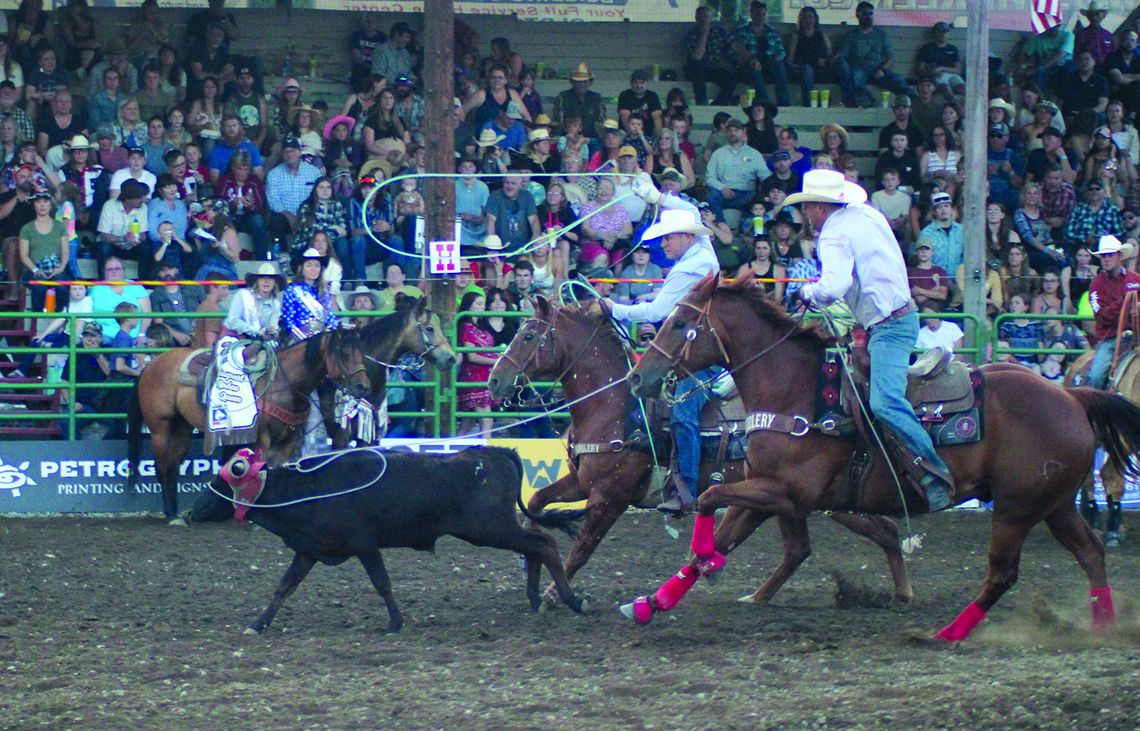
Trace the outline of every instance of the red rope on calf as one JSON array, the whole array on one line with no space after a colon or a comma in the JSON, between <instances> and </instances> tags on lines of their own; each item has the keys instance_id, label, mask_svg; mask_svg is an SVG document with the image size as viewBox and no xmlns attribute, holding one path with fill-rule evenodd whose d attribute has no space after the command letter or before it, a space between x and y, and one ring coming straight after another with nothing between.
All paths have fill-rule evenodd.
<instances>
[{"instance_id":1,"label":"red rope on calf","mask_svg":"<svg viewBox=\"0 0 1140 731\"><path fill-rule=\"evenodd\" d=\"M1102 633L1111 629L1115 623L1115 612L1111 586L1106 586L1090 588L1090 599L1092 614L1092 630L1096 633Z\"/></svg>"},{"instance_id":2,"label":"red rope on calf","mask_svg":"<svg viewBox=\"0 0 1140 731\"><path fill-rule=\"evenodd\" d=\"M978 624L985 618L986 611L972 601L951 624L941 630L935 637L948 642L959 642L965 640Z\"/></svg>"}]
</instances>

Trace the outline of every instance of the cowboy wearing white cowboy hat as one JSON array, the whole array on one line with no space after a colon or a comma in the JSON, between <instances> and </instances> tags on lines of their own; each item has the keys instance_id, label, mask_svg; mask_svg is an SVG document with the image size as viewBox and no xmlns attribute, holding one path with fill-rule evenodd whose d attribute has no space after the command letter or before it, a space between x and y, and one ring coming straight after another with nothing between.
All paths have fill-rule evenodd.
<instances>
[{"instance_id":1,"label":"cowboy wearing white cowboy hat","mask_svg":"<svg viewBox=\"0 0 1140 731\"><path fill-rule=\"evenodd\" d=\"M701 224L698 208L687 201L672 195L664 195L654 186L651 175L643 173L633 179L632 192L649 204L659 204L660 218L643 233L642 241L659 238L665 255L675 262L655 298L647 302L630 305L616 303L606 297L603 301L617 320L657 323L664 320L677 303L687 295L694 285L707 275L719 271L719 264L711 242L712 230ZM696 373L678 383L675 392L677 401L672 408L673 433L677 444L678 469L682 483L671 498L657 507L660 511L671 513L691 511L696 492L700 455L698 420L701 408L708 399L706 391L698 383L713 374L713 369L705 369ZM682 398L691 391L694 396Z\"/></svg>"},{"instance_id":2,"label":"cowboy wearing white cowboy hat","mask_svg":"<svg viewBox=\"0 0 1140 731\"><path fill-rule=\"evenodd\" d=\"M281 313L280 295L286 284L285 277L281 275L273 262L261 262L255 269L246 275L246 287L235 292L231 299L229 311L224 323L225 330L223 334L248 338L271 338L276 335Z\"/></svg>"},{"instance_id":3,"label":"cowboy wearing white cowboy hat","mask_svg":"<svg viewBox=\"0 0 1140 731\"><path fill-rule=\"evenodd\" d=\"M1100 238L1097 250L1091 253L1101 259L1101 270L1091 283L1089 290L1089 303L1095 315L1095 337L1097 341L1086 385L1100 389L1106 388L1116 346L1118 319L1124 303L1126 292L1140 290L1140 274L1125 269L1125 261L1134 255L1136 247L1121 242L1115 235L1105 235Z\"/></svg>"},{"instance_id":4,"label":"cowboy wearing white cowboy hat","mask_svg":"<svg viewBox=\"0 0 1140 731\"><path fill-rule=\"evenodd\" d=\"M950 507L954 481L906 399L906 368L919 331L918 315L910 294L906 265L886 217L866 203L867 195L861 187L846 180L841 172L814 169L803 176L803 191L789 196L783 205L803 204L803 214L819 233L818 254L823 270L818 282L805 284L792 297L808 307L824 307L842 298L846 300L858 322L870 333L867 347L871 361L870 408L896 439L887 440L902 453L902 463L921 467L906 475L925 497L932 512Z\"/></svg>"}]
</instances>

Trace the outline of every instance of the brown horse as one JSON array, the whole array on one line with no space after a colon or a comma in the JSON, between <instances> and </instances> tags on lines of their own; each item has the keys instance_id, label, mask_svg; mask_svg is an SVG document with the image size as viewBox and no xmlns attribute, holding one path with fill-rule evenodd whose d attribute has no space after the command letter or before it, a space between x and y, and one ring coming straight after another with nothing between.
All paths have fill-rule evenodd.
<instances>
[{"instance_id":1,"label":"brown horse","mask_svg":"<svg viewBox=\"0 0 1140 731\"><path fill-rule=\"evenodd\" d=\"M277 351L277 367L271 382L267 375L254 385L258 403L257 445L272 466L290 459L299 442L309 409L311 392L327 378L350 390L356 398L367 394L368 384L359 337L353 331L340 329L325 332ZM168 521L178 524L181 520L177 511L177 480L179 468L189 449L193 430L206 430L206 413L194 386L180 385L179 372L183 363L194 351L188 348L177 348L161 354L143 371L133 392L129 412L129 469L128 490L135 484L142 439L141 424L145 423L150 431L157 475L162 487L163 511Z\"/></svg>"},{"instance_id":2,"label":"brown horse","mask_svg":"<svg viewBox=\"0 0 1140 731\"><path fill-rule=\"evenodd\" d=\"M1080 513L1097 530L1104 529L1103 537L1106 547L1118 547L1122 538L1122 504L1125 488L1125 479L1110 460L1104 463L1100 470L1100 477L1105 491L1107 519L1103 523L1095 498L1095 487L1092 473L1082 486ZM1114 383L1115 391L1136 403L1140 402L1140 352L1132 351L1132 357L1122 358ZM1070 366L1066 373L1063 385L1069 387L1080 384L1086 376L1094 353L1090 351L1078 357Z\"/></svg>"},{"instance_id":3,"label":"brown horse","mask_svg":"<svg viewBox=\"0 0 1140 731\"><path fill-rule=\"evenodd\" d=\"M393 366L404 354L414 354L422 358L430 357L438 370L449 370L455 365L456 357L448 342L438 316L427 307L426 299L409 297L401 294L397 296L395 312L376 319L358 330L364 355L365 367L370 387L368 399L375 406L381 405L386 397L387 368ZM325 427L335 450L347 447L352 437L351 431L340 428L334 414L335 387L327 382L319 389L321 410L325 418ZM383 429L377 428L376 441L383 437Z\"/></svg>"},{"instance_id":4,"label":"brown horse","mask_svg":"<svg viewBox=\"0 0 1140 731\"><path fill-rule=\"evenodd\" d=\"M537 380L558 380L571 407L571 445L594 445L571 462L571 473L535 493L528 503L528 510L536 514L551 503L587 500L586 516L580 533L567 558L565 569L570 579L584 566L617 519L647 491L653 459L651 453L630 448L625 443L625 425L632 398L626 387L604 388L609 384L623 384L630 364L624 344L610 320L595 301L557 308L538 296L535 317L525 321L490 373L489 386L494 399L508 399L521 375ZM855 532L869 538L884 550L895 584L896 600L906 603L914 597L894 524L888 517L835 513L831 517ZM779 522L785 549L783 559L769 580L747 600L762 603L770 599L810 554L806 520L802 517L781 516ZM725 479L736 480L743 478L743 462L739 460L725 464ZM713 464L705 461L701 469L697 489L707 488ZM548 590L548 600L555 595Z\"/></svg>"},{"instance_id":5,"label":"brown horse","mask_svg":"<svg viewBox=\"0 0 1140 731\"><path fill-rule=\"evenodd\" d=\"M822 434L814 424L802 429L783 426L812 416L819 358L835 342L815 329L806 328L751 286L750 279L722 289L713 275L700 282L673 312L628 380L638 395L654 394L671 371L693 371L718 363L733 369L746 408L754 415L748 446L748 478L740 483L713 486L700 497L692 547L696 557L651 598L642 597L622 610L641 623L674 606L702 573L712 574L724 567L724 556L742 543L765 519L774 516L802 517L831 504L842 484L853 447L851 441ZM1097 443L1102 443L1120 470L1128 471L1127 457L1140 443L1140 408L1119 396L1089 389L1060 389L1027 370L1007 365L984 369L984 441L939 449L956 480L956 501L977 498L993 502L988 576L980 593L937 637L946 641L962 641L1017 579L1022 545L1032 526L1044 521L1056 539L1074 555L1089 579L1094 630L1109 628L1115 619L1102 544L1075 509L1074 494L1090 468ZM895 513L900 509L899 491L882 460L877 460L865 487L860 507L868 512ZM715 510L728 506L728 511L714 536Z\"/></svg>"}]
</instances>

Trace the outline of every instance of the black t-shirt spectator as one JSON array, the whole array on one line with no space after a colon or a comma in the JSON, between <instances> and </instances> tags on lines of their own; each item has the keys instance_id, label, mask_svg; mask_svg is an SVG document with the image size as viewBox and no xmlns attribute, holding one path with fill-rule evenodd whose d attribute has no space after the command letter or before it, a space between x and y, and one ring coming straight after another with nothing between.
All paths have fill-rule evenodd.
<instances>
[{"instance_id":1,"label":"black t-shirt spectator","mask_svg":"<svg viewBox=\"0 0 1140 731\"><path fill-rule=\"evenodd\" d=\"M652 112L663 110L657 94L651 90L647 90L641 97L637 97L631 89L625 89L618 97L618 110L628 110L631 117L642 118L644 125L644 134L651 137L655 127Z\"/></svg>"},{"instance_id":2,"label":"black t-shirt spectator","mask_svg":"<svg viewBox=\"0 0 1140 731\"><path fill-rule=\"evenodd\" d=\"M920 166L916 155L913 150L907 149L901 157L896 157L891 149L879 157L876 165L874 177L876 184L881 181L883 172L888 168L893 167L899 171L900 178L899 187L909 186L913 189L918 189L921 185Z\"/></svg>"},{"instance_id":3,"label":"black t-shirt spectator","mask_svg":"<svg viewBox=\"0 0 1140 731\"><path fill-rule=\"evenodd\" d=\"M761 199L767 201L770 191L777 188L782 190L789 195L793 193L798 192L802 189L802 177L794 171L791 171L789 178L785 180L781 179L774 173L767 178L761 183L759 194Z\"/></svg>"},{"instance_id":4,"label":"black t-shirt spectator","mask_svg":"<svg viewBox=\"0 0 1140 731\"><path fill-rule=\"evenodd\" d=\"M1026 161L1026 174L1034 181L1040 183L1044 178L1048 167L1051 163L1044 149L1039 148L1030 152ZM1071 165L1075 164L1076 159L1072 151L1067 148L1063 148L1064 153L1069 159Z\"/></svg>"},{"instance_id":5,"label":"black t-shirt spectator","mask_svg":"<svg viewBox=\"0 0 1140 731\"><path fill-rule=\"evenodd\" d=\"M96 384L103 383L107 378L98 364L97 355L93 353L76 354L75 371L75 382L85 384ZM96 387L76 388L75 397L77 402L98 411L107 390Z\"/></svg>"},{"instance_id":6,"label":"black t-shirt spectator","mask_svg":"<svg viewBox=\"0 0 1140 731\"><path fill-rule=\"evenodd\" d=\"M60 128L53 113L49 109L41 117L38 127L38 131L47 135L48 148L62 144L76 135L81 134L85 131L85 125L78 114L72 114L70 124L65 128Z\"/></svg>"},{"instance_id":7,"label":"black t-shirt spectator","mask_svg":"<svg viewBox=\"0 0 1140 731\"><path fill-rule=\"evenodd\" d=\"M370 35L363 29L359 29L350 36L348 47L349 53L358 52L362 55L363 61L357 65L371 69L371 58L374 50L387 42L387 34L379 30L374 34ZM388 82L393 83L394 79Z\"/></svg>"},{"instance_id":8,"label":"black t-shirt spectator","mask_svg":"<svg viewBox=\"0 0 1140 731\"><path fill-rule=\"evenodd\" d=\"M35 219L35 214L33 202L29 199L21 202L17 201L8 215L0 220L0 241L19 236L22 227ZM0 207L4 206L17 196L17 191L11 190L0 195Z\"/></svg>"},{"instance_id":9,"label":"black t-shirt spectator","mask_svg":"<svg viewBox=\"0 0 1140 731\"><path fill-rule=\"evenodd\" d=\"M960 54L958 48L951 43L941 47L931 41L919 48L916 59L917 63L927 63L932 69L938 67L951 67L960 62Z\"/></svg>"},{"instance_id":10,"label":"black t-shirt spectator","mask_svg":"<svg viewBox=\"0 0 1140 731\"><path fill-rule=\"evenodd\" d=\"M879 149L890 148L891 138L897 133L902 133L906 135L908 139L907 147L911 150L915 150L920 147L924 147L926 143L924 130L920 130L912 118L905 130L899 129L897 121L893 121L882 129L879 134L878 141L878 145Z\"/></svg>"},{"instance_id":11,"label":"black t-shirt spectator","mask_svg":"<svg viewBox=\"0 0 1140 731\"><path fill-rule=\"evenodd\" d=\"M186 40L188 49L193 49L204 46L207 30L212 23L219 22L221 19L208 9L192 14L187 21ZM235 14L225 11L224 16L229 25L236 29L238 26ZM223 44L224 49L228 43L228 38Z\"/></svg>"},{"instance_id":12,"label":"black t-shirt spectator","mask_svg":"<svg viewBox=\"0 0 1140 731\"><path fill-rule=\"evenodd\" d=\"M1097 72L1093 72L1087 80L1082 80L1076 71L1069 74L1060 74L1054 84L1054 90L1061 102L1066 118L1076 112L1095 108L1100 98L1109 96L1109 87L1107 79Z\"/></svg>"}]
</instances>

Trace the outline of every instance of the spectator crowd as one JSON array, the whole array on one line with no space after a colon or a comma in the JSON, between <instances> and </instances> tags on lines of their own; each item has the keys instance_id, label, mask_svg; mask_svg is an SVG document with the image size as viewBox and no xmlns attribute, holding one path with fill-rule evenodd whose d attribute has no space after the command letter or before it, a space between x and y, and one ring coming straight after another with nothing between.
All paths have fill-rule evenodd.
<instances>
[{"instance_id":1,"label":"spectator crowd","mask_svg":"<svg viewBox=\"0 0 1140 731\"><path fill-rule=\"evenodd\" d=\"M640 239L657 211L630 192L635 176L649 172L662 190L699 206L725 272L735 275L747 264L773 295L790 302L799 280L819 276L815 233L795 209L778 209L811 168L836 169L868 190L870 201L889 221L910 267L913 298L929 314L961 309L964 243L960 217L965 166L983 164L962 150L965 78L985 73L989 91L986 222L986 302L989 316L1080 313L1098 264L1091 252L1102 234L1135 245L1140 233L1140 140L1134 125L1140 104L1140 58L1136 27L1107 30L1103 3L1089 2L1075 31L1058 27L1025 40L1009 63L967 69L944 21L935 24L910 65L893 54L890 35L876 25L872 3L858 3L853 27L840 38L820 26L817 11L805 6L788 34L767 23L767 4L752 1L747 21L733 27L719 24L703 6L684 35L682 74L692 83L693 105L721 105L706 139L697 139L690 102L680 86L658 97L649 70L634 69L614 108L596 90L588 58L557 82L502 38L492 39L486 56L477 31L456 18L454 128L456 213L463 263L454 291L462 311L530 311L533 294L553 295L562 281L579 276L594 280L599 294L628 304L651 299L669 262L657 242ZM365 13L345 52L353 89L340 104L312 101L288 68L275 88L266 89L264 60L233 50L244 29L219 0L175 27L155 0L145 0L125 34L103 34L85 0L48 12L39 0L24 0L0 29L0 224L7 295L30 291L30 308L43 309L48 288L28 281L77 279L79 260L90 257L108 280L123 279L123 260L137 262L140 280L235 280L242 257L270 263L300 286L299 303L319 302L326 311L391 307L397 294L420 297L423 178L379 188L389 178L426 172L423 36L405 21L382 28L377 13ZM59 291L61 306L122 315L80 329L86 345L98 326L102 344L209 344L225 329L224 319L148 318L148 312L222 311L227 287L108 285ZM874 174L861 176L848 131L836 122L810 131L777 121L799 85L799 105L816 106L831 86L838 87L832 107L891 106L892 120L880 130ZM1087 348L1079 325L1003 317L1000 338L1012 348ZM517 321L490 314L460 322L461 345L492 348L508 343ZM83 364L84 374L130 378L143 364L98 357ZM962 333L951 319L929 318L922 336L927 344L957 344ZM308 314L283 309L281 331L305 337ZM483 378L489 358L475 353L465 360L460 381ZM1017 355L1017 359L1054 377L1057 356ZM471 391L460 399L474 410L491 410L489 398ZM38 341L56 345L65 334L55 330Z\"/></svg>"}]
</instances>

